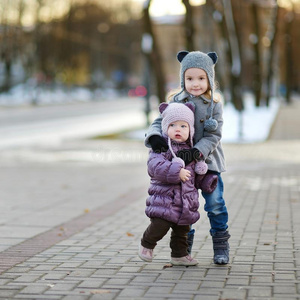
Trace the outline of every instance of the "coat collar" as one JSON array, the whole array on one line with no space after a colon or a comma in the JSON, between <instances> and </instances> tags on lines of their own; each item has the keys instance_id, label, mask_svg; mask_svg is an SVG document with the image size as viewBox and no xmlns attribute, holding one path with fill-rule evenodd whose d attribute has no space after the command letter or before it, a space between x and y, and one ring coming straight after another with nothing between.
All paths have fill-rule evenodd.
<instances>
[{"instance_id":1,"label":"coat collar","mask_svg":"<svg viewBox=\"0 0 300 300\"><path fill-rule=\"evenodd\" d=\"M186 99L190 100L195 99L199 99L204 100L208 102L211 102L211 99L209 99L202 95L200 96L194 96L190 94L185 90L182 91L182 92L176 95L175 94L174 101L177 102L181 102L185 100Z\"/></svg>"}]
</instances>

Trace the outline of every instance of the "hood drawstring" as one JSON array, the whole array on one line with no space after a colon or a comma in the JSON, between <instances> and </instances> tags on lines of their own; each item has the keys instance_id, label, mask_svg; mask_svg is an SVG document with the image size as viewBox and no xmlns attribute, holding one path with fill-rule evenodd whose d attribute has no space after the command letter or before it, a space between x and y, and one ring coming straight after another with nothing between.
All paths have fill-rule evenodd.
<instances>
[{"instance_id":1,"label":"hood drawstring","mask_svg":"<svg viewBox=\"0 0 300 300\"><path fill-rule=\"evenodd\" d=\"M170 137L168 137L168 145L170 150L173 157L174 159L176 156L172 148L172 143Z\"/></svg>"}]
</instances>

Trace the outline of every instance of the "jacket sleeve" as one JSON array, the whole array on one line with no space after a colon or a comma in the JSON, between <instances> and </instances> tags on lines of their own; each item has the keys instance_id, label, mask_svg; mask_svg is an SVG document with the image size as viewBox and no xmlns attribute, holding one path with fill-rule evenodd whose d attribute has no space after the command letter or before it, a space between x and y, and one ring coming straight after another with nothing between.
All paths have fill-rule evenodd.
<instances>
[{"instance_id":1,"label":"jacket sleeve","mask_svg":"<svg viewBox=\"0 0 300 300\"><path fill-rule=\"evenodd\" d=\"M212 193L215 189L217 185L218 181L218 175L211 173L207 173L204 175L197 175L195 181L195 187L202 190L202 192L207 193Z\"/></svg>"},{"instance_id":2,"label":"jacket sleeve","mask_svg":"<svg viewBox=\"0 0 300 300\"><path fill-rule=\"evenodd\" d=\"M223 117L223 107L222 102L217 102L216 104L215 102L213 117L218 123L218 128L213 132L209 132L205 130L204 129L203 137L193 146L196 148L203 154L205 160L215 149L216 149L222 137Z\"/></svg>"},{"instance_id":3,"label":"jacket sleeve","mask_svg":"<svg viewBox=\"0 0 300 300\"><path fill-rule=\"evenodd\" d=\"M195 187L196 189L200 189L201 188L201 184L203 179L205 175L206 174L202 175L196 174L195 179Z\"/></svg>"},{"instance_id":4,"label":"jacket sleeve","mask_svg":"<svg viewBox=\"0 0 300 300\"><path fill-rule=\"evenodd\" d=\"M154 135L158 135L160 136L162 135L161 131L161 127L162 117L160 116L156 118L150 126L145 136L145 138L144 142L146 147L151 148L151 146L149 142L149 138Z\"/></svg>"},{"instance_id":5,"label":"jacket sleeve","mask_svg":"<svg viewBox=\"0 0 300 300\"><path fill-rule=\"evenodd\" d=\"M176 184L180 182L181 181L179 175L180 171L184 166L184 162L182 159L178 158L173 158L171 162L165 157L164 153L155 153L151 151L148 161L148 173L151 178L155 180L157 180L163 183L167 183Z\"/></svg>"}]
</instances>

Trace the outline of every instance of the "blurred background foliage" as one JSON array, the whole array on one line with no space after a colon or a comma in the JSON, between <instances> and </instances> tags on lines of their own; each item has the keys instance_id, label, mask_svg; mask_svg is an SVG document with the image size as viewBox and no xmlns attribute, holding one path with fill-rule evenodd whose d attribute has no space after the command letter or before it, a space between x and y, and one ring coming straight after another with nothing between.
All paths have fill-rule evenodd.
<instances>
[{"instance_id":1,"label":"blurred background foliage","mask_svg":"<svg viewBox=\"0 0 300 300\"><path fill-rule=\"evenodd\" d=\"M36 86L45 85L49 87L59 85L70 88L77 86L81 86L91 90L110 88L118 91L120 95L145 96L145 89L135 87L146 86L149 95L156 95L160 102L165 101L165 96L169 89L177 87L179 83L179 65L176 60L176 53L181 50L217 51L219 58L217 66L217 79L226 101L231 101L237 110L243 110L243 94L250 91L254 95L256 106L268 105L271 97L281 95L290 103L293 93L299 93L300 70L300 0L215 0L199 1L179 0L184 8L184 14L156 16L151 14L152 1L128 0L0 0L0 92L8 92L14 85L30 82Z\"/></svg>"}]
</instances>

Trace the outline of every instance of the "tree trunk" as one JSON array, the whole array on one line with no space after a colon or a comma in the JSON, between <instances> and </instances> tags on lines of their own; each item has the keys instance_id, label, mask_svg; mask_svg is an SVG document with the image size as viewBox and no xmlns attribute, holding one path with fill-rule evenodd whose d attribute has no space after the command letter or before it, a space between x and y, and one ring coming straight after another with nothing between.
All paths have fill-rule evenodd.
<instances>
[{"instance_id":1,"label":"tree trunk","mask_svg":"<svg viewBox=\"0 0 300 300\"><path fill-rule=\"evenodd\" d=\"M269 105L270 99L272 92L272 83L274 71L274 62L275 50L276 40L278 29L278 5L276 4L273 11L272 25L273 31L270 45L269 54L268 70L267 77L267 86L266 103L267 108Z\"/></svg>"},{"instance_id":2,"label":"tree trunk","mask_svg":"<svg viewBox=\"0 0 300 300\"><path fill-rule=\"evenodd\" d=\"M44 73L45 75L47 72L47 68L44 61L43 56L41 45L42 31L42 29L41 12L45 3L45 0L36 0L36 5L37 5L35 13L35 29L34 34L36 49L36 69L35 71Z\"/></svg>"},{"instance_id":3,"label":"tree trunk","mask_svg":"<svg viewBox=\"0 0 300 300\"><path fill-rule=\"evenodd\" d=\"M7 18L6 14L10 9L9 4L8 2L4 4L4 5L1 17L2 29L3 34L2 35L2 40L0 44L0 53L2 57L2 59L4 63L4 80L2 85L0 88L0 92L4 92L8 91L11 87L11 68L13 51L14 51L12 42L13 42L12 38L13 34L13 27L9 25L8 19Z\"/></svg>"},{"instance_id":4,"label":"tree trunk","mask_svg":"<svg viewBox=\"0 0 300 300\"><path fill-rule=\"evenodd\" d=\"M1 88L1 92L4 92L9 91L12 86L11 75L11 69L12 63L10 55L6 53L4 57L4 64L5 62L4 71L5 71L4 74L5 74L4 79L4 83L2 87Z\"/></svg>"},{"instance_id":5,"label":"tree trunk","mask_svg":"<svg viewBox=\"0 0 300 300\"><path fill-rule=\"evenodd\" d=\"M149 60L149 65L152 66L154 73L156 81L157 94L160 103L165 101L165 90L166 82L165 77L162 60L161 57L160 52L157 45L156 37L153 31L151 19L149 14L149 10L151 2L151 0L148 0L144 5L143 14L144 28L144 32L145 34L149 34L152 38L152 51L148 54L144 54L146 55L148 60Z\"/></svg>"},{"instance_id":6,"label":"tree trunk","mask_svg":"<svg viewBox=\"0 0 300 300\"><path fill-rule=\"evenodd\" d=\"M241 89L241 82L240 78L241 72L241 57L238 36L236 30L234 16L232 7L231 0L223 0L225 18L230 46L231 50L231 88L232 92L233 100L235 107L238 111L242 111L244 107L243 106L242 94Z\"/></svg>"},{"instance_id":7,"label":"tree trunk","mask_svg":"<svg viewBox=\"0 0 300 300\"><path fill-rule=\"evenodd\" d=\"M258 8L258 6L254 1L251 6L251 10L254 24L254 33L256 37L256 41L254 43L254 50L255 56L253 77L253 86L255 98L255 106L258 107L260 106L261 98L262 78L261 71L261 65L260 44L260 22Z\"/></svg>"},{"instance_id":8,"label":"tree trunk","mask_svg":"<svg viewBox=\"0 0 300 300\"><path fill-rule=\"evenodd\" d=\"M230 78L229 87L230 85L231 100L234 106L238 111L242 111L244 109L241 90L240 76L241 70L240 51L239 47L238 38L235 28L235 24L233 16L231 4L231 0L223 0L223 9L221 12L217 7L215 1L207 1L208 5L212 6L213 9L218 11L222 16L218 24L223 40L227 43L226 52L226 60L230 68L228 76Z\"/></svg>"},{"instance_id":9,"label":"tree trunk","mask_svg":"<svg viewBox=\"0 0 300 300\"><path fill-rule=\"evenodd\" d=\"M195 50L194 35L195 30L193 22L193 9L189 2L189 0L182 0L182 2L184 5L186 9L185 20L184 24L185 30L186 46L186 50L190 51L194 51Z\"/></svg>"},{"instance_id":10,"label":"tree trunk","mask_svg":"<svg viewBox=\"0 0 300 300\"><path fill-rule=\"evenodd\" d=\"M291 34L292 24L294 17L293 13L292 11L287 13L286 17L285 36L285 61L286 59L285 66L285 72L286 92L286 101L289 105L291 102L291 93L292 87L293 69L292 48L292 38Z\"/></svg>"}]
</instances>

